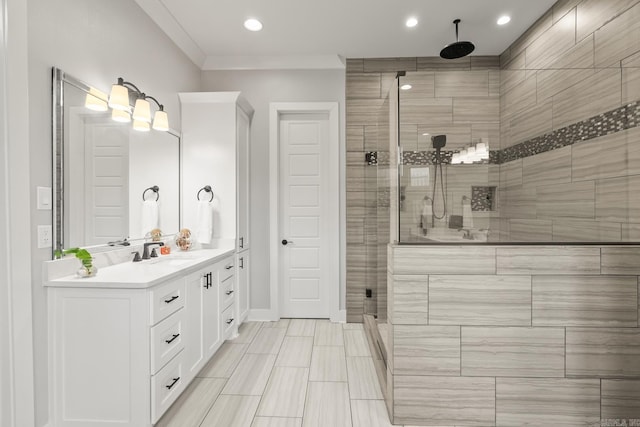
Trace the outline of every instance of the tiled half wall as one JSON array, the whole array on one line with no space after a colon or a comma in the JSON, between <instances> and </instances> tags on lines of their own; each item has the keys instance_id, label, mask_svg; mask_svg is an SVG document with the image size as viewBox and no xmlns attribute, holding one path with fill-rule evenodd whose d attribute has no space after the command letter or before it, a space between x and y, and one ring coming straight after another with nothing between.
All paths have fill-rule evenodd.
<instances>
[{"instance_id":1,"label":"tiled half wall","mask_svg":"<svg viewBox=\"0 0 640 427\"><path fill-rule=\"evenodd\" d=\"M452 426L586 426L629 425L640 420L640 348L639 305L640 246L463 246L425 247L389 246L387 397L393 424ZM616 419L627 424L612 424Z\"/></svg>"}]
</instances>

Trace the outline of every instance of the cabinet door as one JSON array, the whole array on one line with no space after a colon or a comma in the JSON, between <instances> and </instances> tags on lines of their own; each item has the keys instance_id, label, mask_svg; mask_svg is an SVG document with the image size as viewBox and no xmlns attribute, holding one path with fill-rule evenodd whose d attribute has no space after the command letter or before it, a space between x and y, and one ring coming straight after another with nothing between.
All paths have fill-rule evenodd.
<instances>
[{"instance_id":1,"label":"cabinet door","mask_svg":"<svg viewBox=\"0 0 640 427\"><path fill-rule=\"evenodd\" d=\"M211 268L201 270L186 277L185 329L185 338L186 342L185 355L185 365L187 373L189 379L193 378L204 365L206 353L203 340L204 328L204 309L205 307L203 303L209 282L209 274L213 275Z\"/></svg>"},{"instance_id":2,"label":"cabinet door","mask_svg":"<svg viewBox=\"0 0 640 427\"><path fill-rule=\"evenodd\" d=\"M249 213L250 193L249 189L250 177L250 166L249 162L250 148L250 121L248 117L242 110L237 109L237 128L236 132L237 140L237 231L237 250L241 251L250 247L249 219Z\"/></svg>"},{"instance_id":3,"label":"cabinet door","mask_svg":"<svg viewBox=\"0 0 640 427\"><path fill-rule=\"evenodd\" d=\"M250 256L250 251L248 250L242 252L237 255L238 259L237 264L238 268L237 287L237 291L236 300L238 309L237 309L239 324L243 322L248 315L250 300Z\"/></svg>"},{"instance_id":4,"label":"cabinet door","mask_svg":"<svg viewBox=\"0 0 640 427\"><path fill-rule=\"evenodd\" d=\"M219 263L211 272L211 285L205 288L203 294L203 347L205 352L205 356L207 361L215 352L221 344L221 339L220 316L218 292L219 286Z\"/></svg>"}]
</instances>

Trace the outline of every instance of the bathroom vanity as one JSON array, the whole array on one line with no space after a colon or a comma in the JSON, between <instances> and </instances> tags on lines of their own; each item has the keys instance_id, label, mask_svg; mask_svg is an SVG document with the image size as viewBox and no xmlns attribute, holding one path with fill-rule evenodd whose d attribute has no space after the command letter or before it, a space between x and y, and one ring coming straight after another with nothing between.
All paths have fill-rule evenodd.
<instances>
[{"instance_id":1,"label":"bathroom vanity","mask_svg":"<svg viewBox=\"0 0 640 427\"><path fill-rule=\"evenodd\" d=\"M183 253L177 253L138 263L126 262L101 268L97 276L83 279L70 275L46 280L45 284L49 289L50 386L52 425L56 427L127 426L134 427L153 426L218 349L224 340L237 336L237 304L244 296L237 294L236 279L235 247L219 249L204 249Z\"/></svg>"},{"instance_id":2,"label":"bathroom vanity","mask_svg":"<svg viewBox=\"0 0 640 427\"><path fill-rule=\"evenodd\" d=\"M249 315L250 288L249 177L250 125L254 110L239 92L180 93L182 131L140 133L112 120L110 111L95 111L87 107L87 99L108 102L91 86L55 68L52 73L54 98L53 127L53 233L55 249L96 246L94 262L100 273L91 278L76 277L77 259L64 259L45 262L44 285L48 288L49 386L51 427L146 427L154 425L226 340L237 336L238 325ZM147 194L163 201L158 208L159 225L166 233L189 227L194 233L197 250L177 251L141 262L131 262L131 251L140 250L122 237L129 236L135 245L145 238L141 223L140 200L148 202ZM197 213L204 204L213 214L209 225ZM127 249L114 249L122 244Z\"/></svg>"}]
</instances>

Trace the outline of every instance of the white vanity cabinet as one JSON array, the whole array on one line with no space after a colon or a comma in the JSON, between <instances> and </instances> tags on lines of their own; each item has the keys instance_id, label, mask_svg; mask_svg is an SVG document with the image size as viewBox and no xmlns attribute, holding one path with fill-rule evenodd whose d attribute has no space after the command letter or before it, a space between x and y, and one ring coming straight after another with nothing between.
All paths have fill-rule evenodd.
<instances>
[{"instance_id":1,"label":"white vanity cabinet","mask_svg":"<svg viewBox=\"0 0 640 427\"><path fill-rule=\"evenodd\" d=\"M247 318L249 311L250 286L249 261L251 242L250 225L250 126L254 110L239 92L194 92L179 94L181 105L182 127L183 136L181 140L183 163L189 166L183 168L182 206L185 227L197 230L197 193L206 185L211 185L214 196L213 201L214 217L212 246L221 241L235 242L236 252L237 275L235 279L235 294L233 323L236 327ZM232 318L228 310L225 322ZM203 193L201 199L209 197Z\"/></svg>"},{"instance_id":2,"label":"white vanity cabinet","mask_svg":"<svg viewBox=\"0 0 640 427\"><path fill-rule=\"evenodd\" d=\"M190 274L185 278L186 288L186 319L188 347L185 353L186 365L189 376L193 378L202 368L208 359L221 343L220 318L218 303L218 275L217 266L215 264Z\"/></svg>"},{"instance_id":3,"label":"white vanity cabinet","mask_svg":"<svg viewBox=\"0 0 640 427\"><path fill-rule=\"evenodd\" d=\"M250 282L250 256L251 254L249 249L237 253L236 257L237 271L237 279L236 281L238 290L236 298L237 315L240 323L246 319L248 315L250 306L250 292L249 288Z\"/></svg>"},{"instance_id":4,"label":"white vanity cabinet","mask_svg":"<svg viewBox=\"0 0 640 427\"><path fill-rule=\"evenodd\" d=\"M221 255L201 259L191 266L175 268L164 280L160 274L147 284L143 280L124 283L108 282L111 271L115 277L132 277L125 272L151 272L164 267L151 263L134 265L128 263L102 269L96 277L87 279L66 278L47 281L49 312L51 427L149 427L156 423L218 349L224 340L237 335L235 308L235 250L208 250Z\"/></svg>"}]
</instances>

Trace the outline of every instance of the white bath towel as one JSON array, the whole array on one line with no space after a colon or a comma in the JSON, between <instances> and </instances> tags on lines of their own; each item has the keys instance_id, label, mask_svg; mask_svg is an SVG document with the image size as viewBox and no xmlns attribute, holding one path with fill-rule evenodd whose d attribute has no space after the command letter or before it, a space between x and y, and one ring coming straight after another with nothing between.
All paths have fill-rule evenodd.
<instances>
[{"instance_id":1,"label":"white bath towel","mask_svg":"<svg viewBox=\"0 0 640 427\"><path fill-rule=\"evenodd\" d=\"M463 202L462 208L463 218L463 229L472 229L473 227L473 219L471 205L472 204Z\"/></svg>"},{"instance_id":2,"label":"white bath towel","mask_svg":"<svg viewBox=\"0 0 640 427\"><path fill-rule=\"evenodd\" d=\"M141 214L141 230L143 235L145 235L150 232L150 231L159 227L159 208L157 200L145 200L142 205Z\"/></svg>"},{"instance_id":3,"label":"white bath towel","mask_svg":"<svg viewBox=\"0 0 640 427\"><path fill-rule=\"evenodd\" d=\"M197 219L196 238L199 243L207 244L211 243L213 228L213 208L211 203L206 200L201 200L198 202L197 213Z\"/></svg>"}]
</instances>

